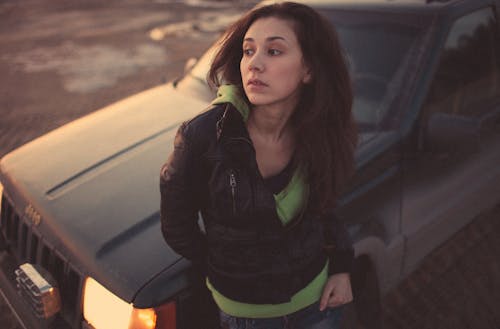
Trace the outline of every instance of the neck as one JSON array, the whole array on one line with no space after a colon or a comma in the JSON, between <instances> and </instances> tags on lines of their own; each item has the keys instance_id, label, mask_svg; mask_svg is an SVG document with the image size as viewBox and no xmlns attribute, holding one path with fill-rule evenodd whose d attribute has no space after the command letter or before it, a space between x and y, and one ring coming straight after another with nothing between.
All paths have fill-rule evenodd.
<instances>
[{"instance_id":1,"label":"neck","mask_svg":"<svg viewBox=\"0 0 500 329\"><path fill-rule=\"evenodd\" d=\"M251 131L257 133L262 138L271 142L279 141L291 133L291 127L290 118L293 112L293 108L284 109L271 106L258 106L253 108L250 112L249 118L247 122L247 128Z\"/></svg>"}]
</instances>

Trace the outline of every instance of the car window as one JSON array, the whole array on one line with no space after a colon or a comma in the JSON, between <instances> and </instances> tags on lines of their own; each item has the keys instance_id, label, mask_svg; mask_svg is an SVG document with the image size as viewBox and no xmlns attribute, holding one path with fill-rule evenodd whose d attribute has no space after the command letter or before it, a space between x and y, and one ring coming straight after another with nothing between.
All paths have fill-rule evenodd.
<instances>
[{"instance_id":1,"label":"car window","mask_svg":"<svg viewBox=\"0 0 500 329\"><path fill-rule=\"evenodd\" d=\"M340 41L348 58L349 67L354 87L354 94L353 111L361 131L373 131L381 128L383 120L388 121L387 117L393 114L391 110L398 107L397 101L405 82L411 80L409 69L411 63L416 63L423 34L428 22L425 18L414 15L404 16L390 13L374 14L363 12L330 10L322 9L323 14L331 20L338 32ZM180 88L193 88L205 79L212 59L214 48L211 48L200 60L179 84ZM211 91L204 94L205 100L210 101L215 92ZM396 120L390 120L393 125Z\"/></svg>"},{"instance_id":2,"label":"car window","mask_svg":"<svg viewBox=\"0 0 500 329\"><path fill-rule=\"evenodd\" d=\"M477 117L483 115L492 108L484 106L500 96L500 55L499 48L500 42L493 9L488 7L476 11L458 19L452 24L443 49L438 67L426 102L430 112L440 112L453 115L459 115L469 117Z\"/></svg>"},{"instance_id":3,"label":"car window","mask_svg":"<svg viewBox=\"0 0 500 329\"><path fill-rule=\"evenodd\" d=\"M383 121L388 119L389 112L397 106L402 87L405 81L411 80L409 63L417 61L418 48L421 44L421 38L424 28L410 24L406 24L403 19L398 21L391 18L391 14L373 15L360 14L356 16L350 13L332 12L329 16L336 28L342 45L348 58L350 73L353 81L354 93L353 112L362 130L371 130L380 129Z\"/></svg>"}]
</instances>

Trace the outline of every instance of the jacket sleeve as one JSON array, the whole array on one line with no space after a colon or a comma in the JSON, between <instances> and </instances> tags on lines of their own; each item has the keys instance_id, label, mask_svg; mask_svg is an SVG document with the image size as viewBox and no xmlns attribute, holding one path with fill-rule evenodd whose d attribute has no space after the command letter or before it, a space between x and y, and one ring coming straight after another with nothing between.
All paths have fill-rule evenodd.
<instances>
[{"instance_id":1,"label":"jacket sleeve","mask_svg":"<svg viewBox=\"0 0 500 329\"><path fill-rule=\"evenodd\" d=\"M354 259L354 251L351 238L343 222L339 219L337 215L332 212L327 215L325 222L325 249L329 258L329 267L328 271L329 275L340 273L344 273L351 272Z\"/></svg>"},{"instance_id":2,"label":"jacket sleeve","mask_svg":"<svg viewBox=\"0 0 500 329\"><path fill-rule=\"evenodd\" d=\"M206 241L205 235L201 232L198 222L199 201L197 184L196 177L199 177L199 156L187 133L187 125L184 123L177 132L174 143L174 148L167 161L161 168L160 177L161 207L160 212L162 233L168 245L179 254L192 261L197 265L203 266L205 261Z\"/></svg>"}]
</instances>

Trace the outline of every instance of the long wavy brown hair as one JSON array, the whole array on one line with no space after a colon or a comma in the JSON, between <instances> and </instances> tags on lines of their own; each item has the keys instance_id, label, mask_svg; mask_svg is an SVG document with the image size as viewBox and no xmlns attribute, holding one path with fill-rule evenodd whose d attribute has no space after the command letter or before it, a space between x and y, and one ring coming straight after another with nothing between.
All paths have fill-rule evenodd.
<instances>
[{"instance_id":1,"label":"long wavy brown hair","mask_svg":"<svg viewBox=\"0 0 500 329\"><path fill-rule=\"evenodd\" d=\"M216 87L223 83L234 84L240 88L241 95L245 95L241 78L240 63L244 36L251 25L260 18L273 17L293 22L294 29L301 48L304 62L312 72L312 81L302 86L300 101L291 118L296 136L295 160L305 171L310 187L310 206L320 213L331 210L335 206L339 193L354 169L354 153L357 142L357 129L352 113L353 92L345 57L334 28L328 20L312 8L305 5L291 2L283 2L255 8L242 17L229 28L222 39L208 75L209 84Z\"/></svg>"}]
</instances>

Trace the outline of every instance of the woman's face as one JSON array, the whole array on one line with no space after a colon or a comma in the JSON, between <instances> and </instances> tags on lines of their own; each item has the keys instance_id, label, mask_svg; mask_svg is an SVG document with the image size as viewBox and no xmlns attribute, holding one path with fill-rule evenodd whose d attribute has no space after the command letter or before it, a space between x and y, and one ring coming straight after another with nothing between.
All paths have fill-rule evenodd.
<instances>
[{"instance_id":1,"label":"woman's face","mask_svg":"<svg viewBox=\"0 0 500 329\"><path fill-rule=\"evenodd\" d=\"M255 106L261 106L276 105L294 108L297 103L302 83L307 83L310 79L310 73L303 60L302 52L293 28L293 22L273 17L257 19L250 27L244 37L243 46L243 54L240 64L240 69L244 90L250 102Z\"/></svg>"}]
</instances>

